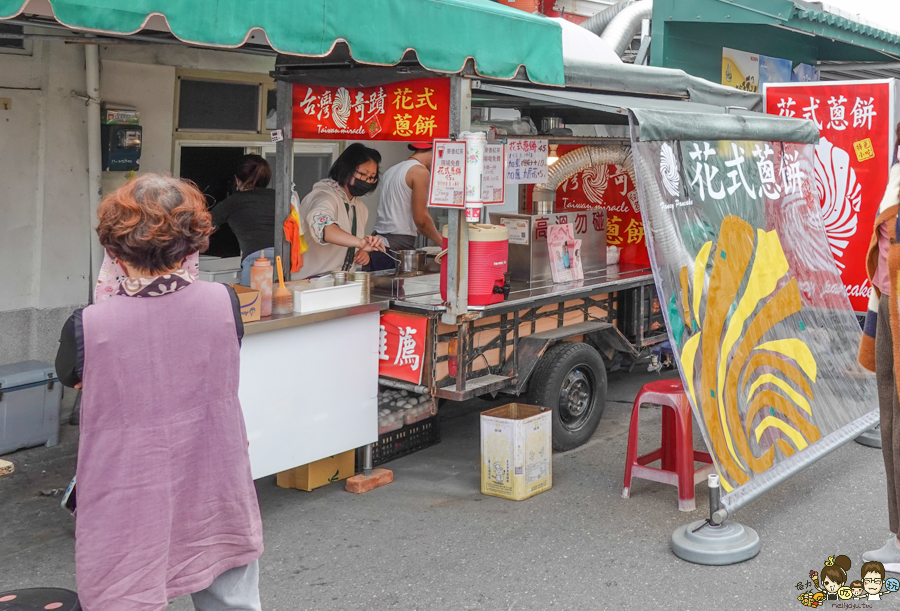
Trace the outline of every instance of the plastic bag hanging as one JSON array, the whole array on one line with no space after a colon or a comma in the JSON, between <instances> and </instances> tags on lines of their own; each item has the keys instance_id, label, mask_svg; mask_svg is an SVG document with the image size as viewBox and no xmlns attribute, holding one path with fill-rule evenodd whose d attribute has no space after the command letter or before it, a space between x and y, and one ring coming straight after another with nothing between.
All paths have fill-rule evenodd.
<instances>
[{"instance_id":1,"label":"plastic bag hanging","mask_svg":"<svg viewBox=\"0 0 900 611\"><path fill-rule=\"evenodd\" d=\"M300 199L295 189L295 185L292 182L291 193L291 212L285 220L283 227L285 238L291 245L291 273L297 273L303 266L303 253L308 250L308 246L305 240L304 233L298 210Z\"/></svg>"}]
</instances>

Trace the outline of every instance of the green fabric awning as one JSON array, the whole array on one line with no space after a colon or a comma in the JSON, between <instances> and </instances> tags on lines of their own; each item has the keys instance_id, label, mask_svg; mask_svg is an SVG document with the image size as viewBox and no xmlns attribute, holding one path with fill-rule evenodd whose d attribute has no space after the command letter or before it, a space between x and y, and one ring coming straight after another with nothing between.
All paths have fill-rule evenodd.
<instances>
[{"instance_id":1,"label":"green fabric awning","mask_svg":"<svg viewBox=\"0 0 900 611\"><path fill-rule=\"evenodd\" d=\"M346 41L354 59L363 64L396 65L408 50L414 50L422 67L439 72L452 73L460 71L470 56L474 60L476 72L486 77L511 79L523 65L531 82L553 85L564 85L561 27L549 19L485 0L49 0L57 21L72 29L115 35L139 33L153 14L164 16L172 34L183 42L210 47L236 48L245 43L251 31L256 28L264 31L272 48L283 54L318 57L329 55L337 41ZM0 0L0 20L18 17L26 9L27 0Z\"/></svg>"}]
</instances>

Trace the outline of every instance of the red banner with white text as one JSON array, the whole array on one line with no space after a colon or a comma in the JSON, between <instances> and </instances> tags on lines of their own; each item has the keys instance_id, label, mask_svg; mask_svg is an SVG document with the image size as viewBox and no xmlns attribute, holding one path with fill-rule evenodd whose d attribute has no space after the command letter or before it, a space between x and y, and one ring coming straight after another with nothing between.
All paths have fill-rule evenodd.
<instances>
[{"instance_id":1,"label":"red banner with white text","mask_svg":"<svg viewBox=\"0 0 900 611\"><path fill-rule=\"evenodd\" d=\"M295 84L293 88L293 139L373 140L386 141L428 141L449 136L450 78L426 78L402 81L383 86L359 88L314 86Z\"/></svg>"},{"instance_id":2,"label":"red banner with white text","mask_svg":"<svg viewBox=\"0 0 900 611\"><path fill-rule=\"evenodd\" d=\"M379 346L379 375L409 382L417 385L421 384L423 370L425 363L425 349L428 317L417 316L395 312L388 312L381 315Z\"/></svg>"},{"instance_id":3,"label":"red banner with white text","mask_svg":"<svg viewBox=\"0 0 900 611\"><path fill-rule=\"evenodd\" d=\"M769 84L764 89L766 110L770 114L812 120L820 130L821 138L816 148L815 182L829 244L854 310L858 312L866 311L870 286L866 272L865 259L879 205L883 196L893 158L893 85L889 82L856 82L828 83Z\"/></svg>"}]
</instances>

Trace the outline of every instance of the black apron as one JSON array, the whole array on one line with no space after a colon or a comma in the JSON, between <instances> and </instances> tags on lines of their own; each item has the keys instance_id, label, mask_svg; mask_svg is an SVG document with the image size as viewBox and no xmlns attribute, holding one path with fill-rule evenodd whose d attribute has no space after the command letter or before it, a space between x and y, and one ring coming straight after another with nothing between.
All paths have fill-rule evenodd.
<instances>
[{"instance_id":1,"label":"black apron","mask_svg":"<svg viewBox=\"0 0 900 611\"><path fill-rule=\"evenodd\" d=\"M355 206L350 206L350 204L345 202L345 206L348 214L352 214L351 231L352 235L356 238L357 228L357 215ZM355 247L348 248L348 249L342 269L344 271L349 271L353 264L356 251Z\"/></svg>"}]
</instances>

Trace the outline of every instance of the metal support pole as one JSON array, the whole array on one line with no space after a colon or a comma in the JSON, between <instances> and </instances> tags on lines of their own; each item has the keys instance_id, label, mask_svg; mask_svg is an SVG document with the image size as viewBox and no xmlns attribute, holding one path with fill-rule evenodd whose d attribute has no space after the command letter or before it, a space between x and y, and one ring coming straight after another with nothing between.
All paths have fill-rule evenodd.
<instances>
[{"instance_id":1,"label":"metal support pole","mask_svg":"<svg viewBox=\"0 0 900 611\"><path fill-rule=\"evenodd\" d=\"M716 474L710 474L708 477L709 505L710 515L710 521L714 523L714 517L720 508L720 493L719 476Z\"/></svg>"},{"instance_id":2,"label":"metal support pole","mask_svg":"<svg viewBox=\"0 0 900 611\"><path fill-rule=\"evenodd\" d=\"M372 444L367 444L364 448L363 472L366 477L371 476L373 469L373 451Z\"/></svg>"},{"instance_id":3,"label":"metal support pole","mask_svg":"<svg viewBox=\"0 0 900 611\"><path fill-rule=\"evenodd\" d=\"M468 344L468 334L469 322L461 322L457 328L457 366L456 389L459 393L465 392L467 379L468 367L468 353L470 348Z\"/></svg>"},{"instance_id":4,"label":"metal support pole","mask_svg":"<svg viewBox=\"0 0 900 611\"><path fill-rule=\"evenodd\" d=\"M456 325L461 317L467 312L468 276L468 225L465 219L465 210L450 210L448 221L447 289L448 308L442 315L443 322L452 325Z\"/></svg>"},{"instance_id":5,"label":"metal support pole","mask_svg":"<svg viewBox=\"0 0 900 611\"><path fill-rule=\"evenodd\" d=\"M283 224L291 212L291 191L293 180L293 147L292 128L293 100L292 96L293 84L285 81L276 81L276 110L277 128L283 133L283 139L276 143L276 156L274 172L276 197L276 204L274 246L276 256L281 256L284 266L285 281L291 279L290 267L291 247L284 237Z\"/></svg>"},{"instance_id":6,"label":"metal support pole","mask_svg":"<svg viewBox=\"0 0 900 611\"><path fill-rule=\"evenodd\" d=\"M465 219L465 210L448 210L448 221L447 290L448 308L442 316L443 323L456 325L467 311L468 277L468 224ZM468 129L471 122L471 81L457 76L451 76L451 87L450 130L451 137L456 137L459 133Z\"/></svg>"},{"instance_id":7,"label":"metal support pole","mask_svg":"<svg viewBox=\"0 0 900 611\"><path fill-rule=\"evenodd\" d=\"M88 99L86 103L86 117L88 157L87 192L90 209L88 231L90 244L89 259L90 268L89 272L90 282L88 289L88 302L93 303L93 295L103 258L104 250L92 228L96 225L98 208L101 200L101 180L102 166L100 108L100 70L99 47L95 44L86 44L84 47L85 59L86 91ZM86 35L89 39L94 35Z\"/></svg>"}]
</instances>

